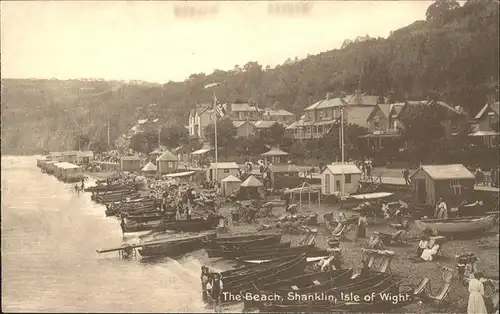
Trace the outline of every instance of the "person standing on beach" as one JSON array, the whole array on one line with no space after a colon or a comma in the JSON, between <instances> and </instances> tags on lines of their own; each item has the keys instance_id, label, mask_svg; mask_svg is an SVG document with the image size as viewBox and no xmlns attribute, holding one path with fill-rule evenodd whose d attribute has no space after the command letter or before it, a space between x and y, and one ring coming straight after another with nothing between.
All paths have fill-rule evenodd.
<instances>
[{"instance_id":1,"label":"person standing on beach","mask_svg":"<svg viewBox=\"0 0 500 314\"><path fill-rule=\"evenodd\" d=\"M214 309L217 313L218 311L218 307L221 301L221 298L223 290L223 284L221 276L218 272L214 276L212 283L212 291L211 289L212 295L212 299L214 303Z\"/></svg>"},{"instance_id":2,"label":"person standing on beach","mask_svg":"<svg viewBox=\"0 0 500 314\"><path fill-rule=\"evenodd\" d=\"M361 238L365 238L366 236L366 229L368 224L367 222L366 213L361 213L360 217L358 219L358 228L356 236L356 239Z\"/></svg>"},{"instance_id":3,"label":"person standing on beach","mask_svg":"<svg viewBox=\"0 0 500 314\"><path fill-rule=\"evenodd\" d=\"M447 206L442 196L439 200L438 202L435 215L437 219L447 219L448 217L448 211Z\"/></svg>"},{"instance_id":4,"label":"person standing on beach","mask_svg":"<svg viewBox=\"0 0 500 314\"><path fill-rule=\"evenodd\" d=\"M470 295L469 296L468 307L467 314L486 314L487 312L486 306L483 298L484 296L484 288L483 283L479 280L483 277L481 273L475 273L473 277L469 280L469 291Z\"/></svg>"},{"instance_id":5,"label":"person standing on beach","mask_svg":"<svg viewBox=\"0 0 500 314\"><path fill-rule=\"evenodd\" d=\"M409 179L410 173L410 171L406 168L402 170L403 176L403 177L405 180L405 184L408 185L411 183Z\"/></svg>"}]
</instances>

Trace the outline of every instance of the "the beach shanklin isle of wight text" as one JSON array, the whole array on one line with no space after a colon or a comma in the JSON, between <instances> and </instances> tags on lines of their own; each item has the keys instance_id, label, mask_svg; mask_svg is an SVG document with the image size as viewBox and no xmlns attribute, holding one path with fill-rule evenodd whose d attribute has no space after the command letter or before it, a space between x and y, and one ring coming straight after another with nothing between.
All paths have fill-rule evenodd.
<instances>
[{"instance_id":1,"label":"the beach shanklin isle of wight text","mask_svg":"<svg viewBox=\"0 0 500 314\"><path fill-rule=\"evenodd\" d=\"M407 302L411 300L411 295L408 293L376 293L358 294L353 292L336 294L330 294L322 292L305 293L289 292L283 295L278 293L252 293L250 292L238 294L234 294L230 292L223 292L223 301L228 302L232 302L251 301L260 302L291 301L326 301L333 304L337 303L356 302L363 303L386 302L394 304Z\"/></svg>"}]
</instances>

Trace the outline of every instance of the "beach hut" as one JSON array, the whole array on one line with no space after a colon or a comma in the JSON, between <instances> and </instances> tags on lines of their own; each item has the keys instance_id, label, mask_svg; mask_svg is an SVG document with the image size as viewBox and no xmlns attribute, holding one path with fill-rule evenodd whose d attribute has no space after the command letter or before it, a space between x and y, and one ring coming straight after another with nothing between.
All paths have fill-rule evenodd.
<instances>
[{"instance_id":1,"label":"beach hut","mask_svg":"<svg viewBox=\"0 0 500 314\"><path fill-rule=\"evenodd\" d=\"M56 164L55 163L56 169L55 175L61 180L65 182L77 182L81 180L83 174L82 167L66 162L61 162Z\"/></svg>"},{"instance_id":2,"label":"beach hut","mask_svg":"<svg viewBox=\"0 0 500 314\"><path fill-rule=\"evenodd\" d=\"M240 186L240 198L243 199L260 199L260 194L263 188L263 184L257 179L252 175L251 174Z\"/></svg>"},{"instance_id":3,"label":"beach hut","mask_svg":"<svg viewBox=\"0 0 500 314\"><path fill-rule=\"evenodd\" d=\"M155 149L154 151L149 154L150 159L154 161L155 163L157 159L161 156L163 152L158 149Z\"/></svg>"},{"instance_id":4,"label":"beach hut","mask_svg":"<svg viewBox=\"0 0 500 314\"><path fill-rule=\"evenodd\" d=\"M78 156L78 152L76 151L64 151L66 152L62 152L62 161L65 162L72 163L76 163Z\"/></svg>"},{"instance_id":5,"label":"beach hut","mask_svg":"<svg viewBox=\"0 0 500 314\"><path fill-rule=\"evenodd\" d=\"M60 152L50 152L48 158L48 159L52 161L61 162L62 160L62 153Z\"/></svg>"},{"instance_id":6,"label":"beach hut","mask_svg":"<svg viewBox=\"0 0 500 314\"><path fill-rule=\"evenodd\" d=\"M178 167L178 160L177 156L171 153L171 152L167 150L162 153L162 154L157 160L157 165L158 171L160 174L164 174L176 171Z\"/></svg>"},{"instance_id":7,"label":"beach hut","mask_svg":"<svg viewBox=\"0 0 500 314\"><path fill-rule=\"evenodd\" d=\"M419 204L435 205L441 196L449 206L455 206L465 200L470 199L474 190L475 176L464 166L460 164L451 164L449 165L422 165L411 177L411 181L414 203Z\"/></svg>"},{"instance_id":8,"label":"beach hut","mask_svg":"<svg viewBox=\"0 0 500 314\"><path fill-rule=\"evenodd\" d=\"M236 177L232 175L230 175L222 180L221 179L222 187L222 195L226 197L229 196L235 192L239 189L241 184L241 180Z\"/></svg>"},{"instance_id":9,"label":"beach hut","mask_svg":"<svg viewBox=\"0 0 500 314\"><path fill-rule=\"evenodd\" d=\"M277 164L284 163L286 162L285 158L289 154L283 151L278 148L275 147L265 153L261 154L264 158L265 163L268 164L269 162L273 164Z\"/></svg>"},{"instance_id":10,"label":"beach hut","mask_svg":"<svg viewBox=\"0 0 500 314\"><path fill-rule=\"evenodd\" d=\"M221 180L231 175L234 176L238 176L239 168L239 166L234 162L220 162L218 163L211 163L206 173L207 175L207 181L211 182L214 181L221 182Z\"/></svg>"},{"instance_id":11,"label":"beach hut","mask_svg":"<svg viewBox=\"0 0 500 314\"><path fill-rule=\"evenodd\" d=\"M353 164L341 163L334 163L330 165L327 165L325 169L321 172L321 191L323 195L334 195L342 192L342 175L344 178L343 182L344 188L344 195L352 194L357 192L359 186L359 182L361 178L361 170L357 166Z\"/></svg>"},{"instance_id":12,"label":"beach hut","mask_svg":"<svg viewBox=\"0 0 500 314\"><path fill-rule=\"evenodd\" d=\"M143 173L148 176L152 176L156 175L157 171L157 168L151 161L143 167L142 170Z\"/></svg>"},{"instance_id":13,"label":"beach hut","mask_svg":"<svg viewBox=\"0 0 500 314\"><path fill-rule=\"evenodd\" d=\"M94 156L93 151L78 151L77 154L77 163L81 165L89 165L92 160L93 160Z\"/></svg>"},{"instance_id":14,"label":"beach hut","mask_svg":"<svg viewBox=\"0 0 500 314\"><path fill-rule=\"evenodd\" d=\"M285 164L279 165L273 164L268 167L269 171L267 174L267 176L270 182L270 186L277 189L286 188L290 188L295 187L300 184L302 178L299 177L299 168L292 164Z\"/></svg>"},{"instance_id":15,"label":"beach hut","mask_svg":"<svg viewBox=\"0 0 500 314\"><path fill-rule=\"evenodd\" d=\"M129 171L133 172L142 170L141 169L141 161L139 157L137 156L122 156L120 160L120 170L123 171Z\"/></svg>"}]
</instances>

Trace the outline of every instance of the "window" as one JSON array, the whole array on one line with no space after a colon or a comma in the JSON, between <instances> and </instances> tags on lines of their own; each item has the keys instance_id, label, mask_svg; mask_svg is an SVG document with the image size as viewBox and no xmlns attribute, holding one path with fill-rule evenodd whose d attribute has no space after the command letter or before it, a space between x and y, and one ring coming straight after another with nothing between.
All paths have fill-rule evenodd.
<instances>
[{"instance_id":1,"label":"window","mask_svg":"<svg viewBox=\"0 0 500 314\"><path fill-rule=\"evenodd\" d=\"M351 184L352 181L351 174L345 174L345 183L347 184Z\"/></svg>"},{"instance_id":2,"label":"window","mask_svg":"<svg viewBox=\"0 0 500 314\"><path fill-rule=\"evenodd\" d=\"M454 196L455 195L461 195L462 193L462 187L460 183L460 180L450 180L450 187L452 188Z\"/></svg>"},{"instance_id":3,"label":"window","mask_svg":"<svg viewBox=\"0 0 500 314\"><path fill-rule=\"evenodd\" d=\"M228 173L231 171L228 169L224 169L224 173Z\"/></svg>"},{"instance_id":4,"label":"window","mask_svg":"<svg viewBox=\"0 0 500 314\"><path fill-rule=\"evenodd\" d=\"M322 119L323 117L323 110L319 110L319 119Z\"/></svg>"}]
</instances>

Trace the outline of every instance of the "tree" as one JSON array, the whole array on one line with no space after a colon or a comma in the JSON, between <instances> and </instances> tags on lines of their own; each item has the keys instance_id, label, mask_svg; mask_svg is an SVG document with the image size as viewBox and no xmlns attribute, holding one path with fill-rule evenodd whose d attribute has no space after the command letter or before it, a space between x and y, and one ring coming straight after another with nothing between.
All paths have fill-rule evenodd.
<instances>
[{"instance_id":1,"label":"tree","mask_svg":"<svg viewBox=\"0 0 500 314\"><path fill-rule=\"evenodd\" d=\"M228 153L233 149L234 141L237 131L231 120L227 119L223 119L217 122L217 140L218 148L221 152ZM215 137L214 126L215 125L211 124L205 127L205 136L208 141L215 147Z\"/></svg>"},{"instance_id":2,"label":"tree","mask_svg":"<svg viewBox=\"0 0 500 314\"><path fill-rule=\"evenodd\" d=\"M139 132L131 137L129 147L135 151L140 152L145 154L149 154L153 149L153 148L158 146L158 134L155 132Z\"/></svg>"},{"instance_id":3,"label":"tree","mask_svg":"<svg viewBox=\"0 0 500 314\"><path fill-rule=\"evenodd\" d=\"M455 9L460 7L460 5L457 1L453 0L437 0L429 6L426 12L426 20L430 22L442 22L446 17L449 12Z\"/></svg>"},{"instance_id":4,"label":"tree","mask_svg":"<svg viewBox=\"0 0 500 314\"><path fill-rule=\"evenodd\" d=\"M424 160L428 160L427 157L432 158L431 154L437 154L437 149L443 147L444 141L445 128L442 123L446 118L438 106L430 104L432 105L418 105L412 106L408 113L401 117L401 121L403 125L403 137L409 145L410 149L410 155L415 163L423 162Z\"/></svg>"},{"instance_id":5,"label":"tree","mask_svg":"<svg viewBox=\"0 0 500 314\"><path fill-rule=\"evenodd\" d=\"M181 126L172 126L168 127L161 128L160 137L161 143L169 148L175 148L181 145L186 142L189 136L188 130Z\"/></svg>"}]
</instances>

